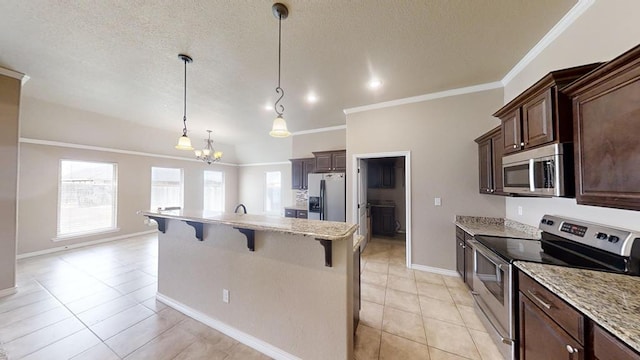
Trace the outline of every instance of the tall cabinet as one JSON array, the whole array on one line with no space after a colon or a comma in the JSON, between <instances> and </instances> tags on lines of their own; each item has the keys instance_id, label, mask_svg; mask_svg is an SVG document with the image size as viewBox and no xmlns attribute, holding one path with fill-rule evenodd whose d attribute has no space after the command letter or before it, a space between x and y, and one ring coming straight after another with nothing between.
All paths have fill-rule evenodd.
<instances>
[{"instance_id":1,"label":"tall cabinet","mask_svg":"<svg viewBox=\"0 0 640 360\"><path fill-rule=\"evenodd\" d=\"M503 187L502 168L503 144L502 127L498 126L475 140L478 145L479 165L479 189L480 193L487 194L504 195Z\"/></svg>"}]
</instances>

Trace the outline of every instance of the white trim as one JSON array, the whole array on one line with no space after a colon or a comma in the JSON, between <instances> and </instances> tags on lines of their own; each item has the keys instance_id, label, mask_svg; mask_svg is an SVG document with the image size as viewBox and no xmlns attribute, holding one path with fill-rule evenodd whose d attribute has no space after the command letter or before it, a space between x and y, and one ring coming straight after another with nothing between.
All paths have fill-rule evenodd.
<instances>
[{"instance_id":1,"label":"white trim","mask_svg":"<svg viewBox=\"0 0 640 360\"><path fill-rule=\"evenodd\" d=\"M17 293L18 289L16 286L8 288L1 290L0 291L0 298L11 295Z\"/></svg>"},{"instance_id":2,"label":"white trim","mask_svg":"<svg viewBox=\"0 0 640 360\"><path fill-rule=\"evenodd\" d=\"M277 347L233 327L218 320L208 316L186 305L158 292L155 299L178 311L196 320L201 322L214 329L272 358L279 360L301 360L301 359Z\"/></svg>"},{"instance_id":3,"label":"white trim","mask_svg":"<svg viewBox=\"0 0 640 360\"><path fill-rule=\"evenodd\" d=\"M0 67L0 75L2 75L23 81L23 80L26 76L27 80L29 77L22 73L12 70L2 67Z\"/></svg>"},{"instance_id":4,"label":"white trim","mask_svg":"<svg viewBox=\"0 0 640 360\"><path fill-rule=\"evenodd\" d=\"M24 143L41 145L62 147L107 152L150 157L162 158L185 161L201 162L203 161L193 158L189 158L174 156L150 153L135 151L111 148L102 147L87 145L62 142L21 137L18 143ZM237 164L225 163L221 162L217 162L214 164L229 166L238 166Z\"/></svg>"},{"instance_id":5,"label":"white trim","mask_svg":"<svg viewBox=\"0 0 640 360\"><path fill-rule=\"evenodd\" d=\"M66 241L75 239L107 234L111 233L115 233L121 230L119 227L114 227L112 228L102 229L94 231L89 231L77 233L73 233L68 235L63 235L57 236L51 239L54 242Z\"/></svg>"},{"instance_id":6,"label":"white trim","mask_svg":"<svg viewBox=\"0 0 640 360\"><path fill-rule=\"evenodd\" d=\"M248 167L263 166L282 165L288 165L291 163L287 161L283 161L285 162L271 162L259 163L239 164L236 166L241 167Z\"/></svg>"},{"instance_id":7,"label":"white trim","mask_svg":"<svg viewBox=\"0 0 640 360\"><path fill-rule=\"evenodd\" d=\"M393 152L370 153L362 154L356 154L352 155L352 161L351 178L355 179L359 176L358 172L358 160L363 159L393 157L405 157L405 201L406 207L405 211L406 225L406 238L405 242L406 250L406 266L410 269L412 261L412 254L411 250L412 246L412 237L411 196L411 151L397 151ZM352 191L351 204L357 204L358 188L358 180L353 180L352 183ZM359 215L357 206L353 206L352 210L353 220L358 221Z\"/></svg>"},{"instance_id":8,"label":"white trim","mask_svg":"<svg viewBox=\"0 0 640 360\"><path fill-rule=\"evenodd\" d=\"M293 136L308 134L326 132L342 130L346 130L346 125L338 125L340 126L335 126L305 130L292 133Z\"/></svg>"},{"instance_id":9,"label":"white trim","mask_svg":"<svg viewBox=\"0 0 640 360\"><path fill-rule=\"evenodd\" d=\"M460 277L456 270L451 270L433 267L423 265L415 264L411 264L411 269L427 272L432 273L448 276Z\"/></svg>"},{"instance_id":10,"label":"white trim","mask_svg":"<svg viewBox=\"0 0 640 360\"><path fill-rule=\"evenodd\" d=\"M546 33L544 37L507 73L501 81L502 85L505 86L511 81L528 65L548 46L573 24L589 7L595 3L595 0L579 0L577 2L550 31Z\"/></svg>"},{"instance_id":11,"label":"white trim","mask_svg":"<svg viewBox=\"0 0 640 360\"><path fill-rule=\"evenodd\" d=\"M504 83L497 81L495 82L487 83L466 87L453 89L405 98L367 105L345 109L342 111L347 115L367 111L403 105L420 102L428 101L436 99L473 93L502 88Z\"/></svg>"},{"instance_id":12,"label":"white trim","mask_svg":"<svg viewBox=\"0 0 640 360\"><path fill-rule=\"evenodd\" d=\"M26 253L21 254L17 255L17 260L21 259L44 255L67 250L72 249L94 245L113 241L120 240L132 237L154 233L158 230L153 229L155 230L151 230L127 234L113 237L90 241L67 245L34 252Z\"/></svg>"}]
</instances>

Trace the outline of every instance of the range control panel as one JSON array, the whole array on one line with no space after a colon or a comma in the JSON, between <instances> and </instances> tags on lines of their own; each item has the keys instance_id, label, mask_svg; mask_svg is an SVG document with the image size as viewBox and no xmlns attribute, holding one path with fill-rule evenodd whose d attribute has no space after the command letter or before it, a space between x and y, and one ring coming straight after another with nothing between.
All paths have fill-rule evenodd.
<instances>
[{"instance_id":1,"label":"range control panel","mask_svg":"<svg viewBox=\"0 0 640 360\"><path fill-rule=\"evenodd\" d=\"M630 256L631 250L634 240L640 237L640 232L636 232L583 221L550 215L544 215L540 222L539 228L543 231L563 238L568 239L602 250L623 256Z\"/></svg>"}]
</instances>

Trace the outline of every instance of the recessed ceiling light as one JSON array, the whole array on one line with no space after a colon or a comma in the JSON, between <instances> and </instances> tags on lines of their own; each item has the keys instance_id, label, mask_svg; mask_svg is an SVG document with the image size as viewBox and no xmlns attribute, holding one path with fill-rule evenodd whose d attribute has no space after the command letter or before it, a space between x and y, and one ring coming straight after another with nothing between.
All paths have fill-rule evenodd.
<instances>
[{"instance_id":1,"label":"recessed ceiling light","mask_svg":"<svg viewBox=\"0 0 640 360\"><path fill-rule=\"evenodd\" d=\"M273 109L273 105L270 104L266 104L264 107L264 109L268 111L272 111L274 108Z\"/></svg>"},{"instance_id":2,"label":"recessed ceiling light","mask_svg":"<svg viewBox=\"0 0 640 360\"><path fill-rule=\"evenodd\" d=\"M317 97L314 93L309 93L306 97L306 101L309 103L313 103L317 102L318 98Z\"/></svg>"},{"instance_id":3,"label":"recessed ceiling light","mask_svg":"<svg viewBox=\"0 0 640 360\"><path fill-rule=\"evenodd\" d=\"M371 79L368 83L368 87L371 89L377 89L381 87L382 85L382 84L381 80L374 78L375 79Z\"/></svg>"}]
</instances>

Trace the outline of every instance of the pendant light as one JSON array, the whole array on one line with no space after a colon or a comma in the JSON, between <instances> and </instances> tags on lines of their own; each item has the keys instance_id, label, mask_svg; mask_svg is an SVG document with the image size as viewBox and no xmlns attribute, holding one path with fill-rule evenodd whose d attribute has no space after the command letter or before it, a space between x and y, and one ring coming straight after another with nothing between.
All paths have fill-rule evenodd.
<instances>
[{"instance_id":1,"label":"pendant light","mask_svg":"<svg viewBox=\"0 0 640 360\"><path fill-rule=\"evenodd\" d=\"M204 149L200 150L195 150L195 154L197 159L203 161L208 164L212 164L212 163L220 161L222 157L223 153L219 151L215 151L213 147L213 142L211 139L211 130L207 130L208 134L208 139L204 141L206 141L206 145Z\"/></svg>"},{"instance_id":2,"label":"pendant light","mask_svg":"<svg viewBox=\"0 0 640 360\"><path fill-rule=\"evenodd\" d=\"M181 150L193 150L190 139L187 135L186 116L186 104L187 82L187 63L192 63L193 59L187 55L179 54L178 57L180 59L184 62L184 102L183 129L183 133L180 137L177 144L174 148Z\"/></svg>"},{"instance_id":3,"label":"pendant light","mask_svg":"<svg viewBox=\"0 0 640 360\"><path fill-rule=\"evenodd\" d=\"M282 138L290 136L292 134L288 131L286 123L283 117L284 107L280 102L284 95L284 91L280 85L281 55L281 22L288 17L288 9L283 3L275 3L272 7L273 14L278 20L278 34L279 32L278 41L278 85L275 92L280 95L276 102L275 101L274 109L277 115L273 123L272 129L269 134L273 137L278 137Z\"/></svg>"}]
</instances>

